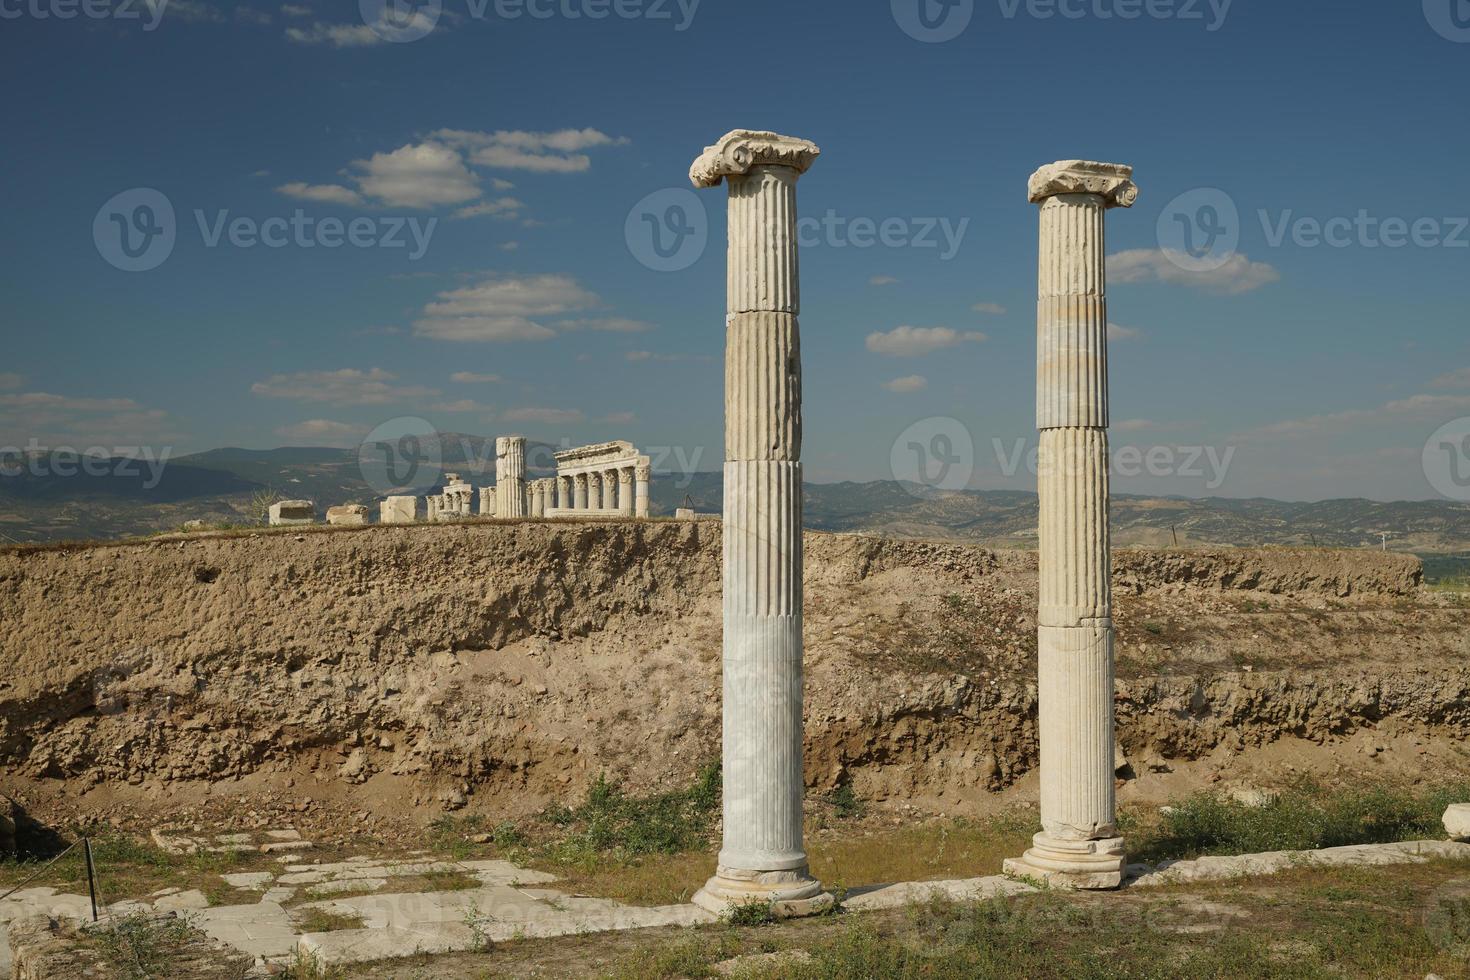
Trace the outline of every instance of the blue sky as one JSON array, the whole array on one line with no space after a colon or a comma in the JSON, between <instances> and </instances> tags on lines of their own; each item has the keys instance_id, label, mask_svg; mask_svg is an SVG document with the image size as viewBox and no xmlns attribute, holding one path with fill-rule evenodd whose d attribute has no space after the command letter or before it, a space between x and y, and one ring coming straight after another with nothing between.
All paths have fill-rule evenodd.
<instances>
[{"instance_id":1,"label":"blue sky","mask_svg":"<svg viewBox=\"0 0 1470 980\"><path fill-rule=\"evenodd\" d=\"M1462 0L1214 0L977 0L948 7L922 0L943 41L915 39L918 0L683 0L446 0L402 22L409 42L367 4L93 0L95 17L59 18L82 0L0 0L0 71L6 81L1 296L0 445L171 447L174 454L221 446L352 445L385 420L420 415L442 430L584 442L623 437L713 470L721 457L724 191L688 193L687 166L704 146L732 128L768 128L817 141L824 154L799 185L809 242L802 255L808 479L891 479L912 433L968 439L968 486L1025 488L1033 479L1006 461L1034 443L1035 208L1025 201L1025 178L1041 163L1077 157L1134 164L1140 202L1110 214L1113 442L1155 462L1121 466L1117 491L1225 496L1435 498L1423 461L1431 433L1470 434L1470 199L1463 97L1470 66L1470 4ZM709 242L659 271L638 231L641 201L657 221L672 201L704 210ZM124 271L117 220L137 235L164 220L137 189L156 190L174 211L172 251L147 271ZM1179 215L1230 234L1197 272L1176 253ZM355 218L361 245L322 246L346 228ZM282 247L241 246L257 233L281 235ZM1332 222L1333 244L1318 241L1311 222Z\"/></svg>"}]
</instances>

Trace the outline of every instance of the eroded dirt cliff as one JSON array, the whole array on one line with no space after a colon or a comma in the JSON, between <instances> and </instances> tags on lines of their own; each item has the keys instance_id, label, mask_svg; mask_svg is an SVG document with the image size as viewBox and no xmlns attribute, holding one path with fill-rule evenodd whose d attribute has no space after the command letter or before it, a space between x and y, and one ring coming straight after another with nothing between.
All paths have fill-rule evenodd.
<instances>
[{"instance_id":1,"label":"eroded dirt cliff","mask_svg":"<svg viewBox=\"0 0 1470 980\"><path fill-rule=\"evenodd\" d=\"M687 781L700 764L719 756L720 528L717 522L577 525L521 522L185 538L69 550L0 552L0 758L7 790L65 793L74 806L127 795L163 810L211 791L351 801L368 809L435 813L464 805L514 816L580 792L601 772L640 788ZM1116 554L1119 743L1139 772L1289 738L1329 744L1367 729L1463 736L1470 728L1470 673L1463 607L1421 588L1417 560L1367 551L1224 551ZM1018 780L1035 767L1035 556L948 544L811 533L807 539L807 773L818 792L849 780L865 798L920 800L951 809Z\"/></svg>"}]
</instances>

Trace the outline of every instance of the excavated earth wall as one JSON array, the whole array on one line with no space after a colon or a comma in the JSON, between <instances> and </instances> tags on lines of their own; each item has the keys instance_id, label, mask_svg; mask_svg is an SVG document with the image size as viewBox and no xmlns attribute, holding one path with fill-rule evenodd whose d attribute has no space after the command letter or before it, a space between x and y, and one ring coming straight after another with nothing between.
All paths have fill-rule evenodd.
<instances>
[{"instance_id":1,"label":"excavated earth wall","mask_svg":"<svg viewBox=\"0 0 1470 980\"><path fill-rule=\"evenodd\" d=\"M578 524L548 522L488 523L168 538L133 544L0 553L0 790L57 788L75 798L131 786L159 807L224 782L264 796L316 793L392 806L483 807L514 815L581 791L600 773L639 788L684 784L719 748L720 524L704 521ZM1119 647L1118 739L1128 759L1157 766L1292 738L1326 742L1387 724L1460 738L1470 730L1470 684L1463 608L1423 588L1416 558L1366 551L1225 550L1214 552L1121 552L1114 556ZM955 802L1010 785L1035 767L1035 555L951 544L810 533L807 537L807 775L816 792L850 780L865 797Z\"/></svg>"}]
</instances>

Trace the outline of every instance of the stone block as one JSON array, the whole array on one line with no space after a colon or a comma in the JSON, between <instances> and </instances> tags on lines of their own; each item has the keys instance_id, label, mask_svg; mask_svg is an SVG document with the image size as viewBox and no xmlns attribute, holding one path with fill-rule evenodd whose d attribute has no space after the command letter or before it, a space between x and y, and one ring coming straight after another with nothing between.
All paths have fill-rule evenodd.
<instances>
[{"instance_id":1,"label":"stone block","mask_svg":"<svg viewBox=\"0 0 1470 980\"><path fill-rule=\"evenodd\" d=\"M1470 840L1470 803L1450 804L1443 816L1443 823L1449 837L1458 840Z\"/></svg>"},{"instance_id":2,"label":"stone block","mask_svg":"<svg viewBox=\"0 0 1470 980\"><path fill-rule=\"evenodd\" d=\"M357 504L349 504L328 508L326 516L327 524L337 526L362 526L370 523L368 507Z\"/></svg>"},{"instance_id":3,"label":"stone block","mask_svg":"<svg viewBox=\"0 0 1470 980\"><path fill-rule=\"evenodd\" d=\"M273 503L269 509L269 525L276 526L310 525L316 523L316 514L314 502L306 500L289 500Z\"/></svg>"},{"instance_id":4,"label":"stone block","mask_svg":"<svg viewBox=\"0 0 1470 980\"><path fill-rule=\"evenodd\" d=\"M380 524L413 524L419 519L419 498L415 496L389 496L382 502L381 509Z\"/></svg>"}]
</instances>

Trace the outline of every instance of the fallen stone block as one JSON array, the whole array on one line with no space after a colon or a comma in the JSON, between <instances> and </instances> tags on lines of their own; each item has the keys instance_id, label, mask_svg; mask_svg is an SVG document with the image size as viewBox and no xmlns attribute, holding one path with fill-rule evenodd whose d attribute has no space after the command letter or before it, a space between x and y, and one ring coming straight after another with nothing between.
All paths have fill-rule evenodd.
<instances>
[{"instance_id":1,"label":"fallen stone block","mask_svg":"<svg viewBox=\"0 0 1470 980\"><path fill-rule=\"evenodd\" d=\"M362 526L370 523L368 507L357 504L349 504L329 508L326 513L327 524L335 526Z\"/></svg>"},{"instance_id":2,"label":"fallen stone block","mask_svg":"<svg viewBox=\"0 0 1470 980\"><path fill-rule=\"evenodd\" d=\"M1003 876L989 876L980 878L923 882L910 882L873 886L852 890L843 901L843 908L849 911L870 911L903 907L912 902L922 902L937 896L963 902L1033 892L1036 888L1023 882Z\"/></svg>"},{"instance_id":3,"label":"fallen stone block","mask_svg":"<svg viewBox=\"0 0 1470 980\"><path fill-rule=\"evenodd\" d=\"M272 526L312 525L316 523L316 514L314 502L305 500L278 501L270 506L268 522Z\"/></svg>"},{"instance_id":4,"label":"fallen stone block","mask_svg":"<svg viewBox=\"0 0 1470 980\"><path fill-rule=\"evenodd\" d=\"M1448 835L1455 840L1470 840L1470 803L1450 804L1443 816L1443 824Z\"/></svg>"}]
</instances>

